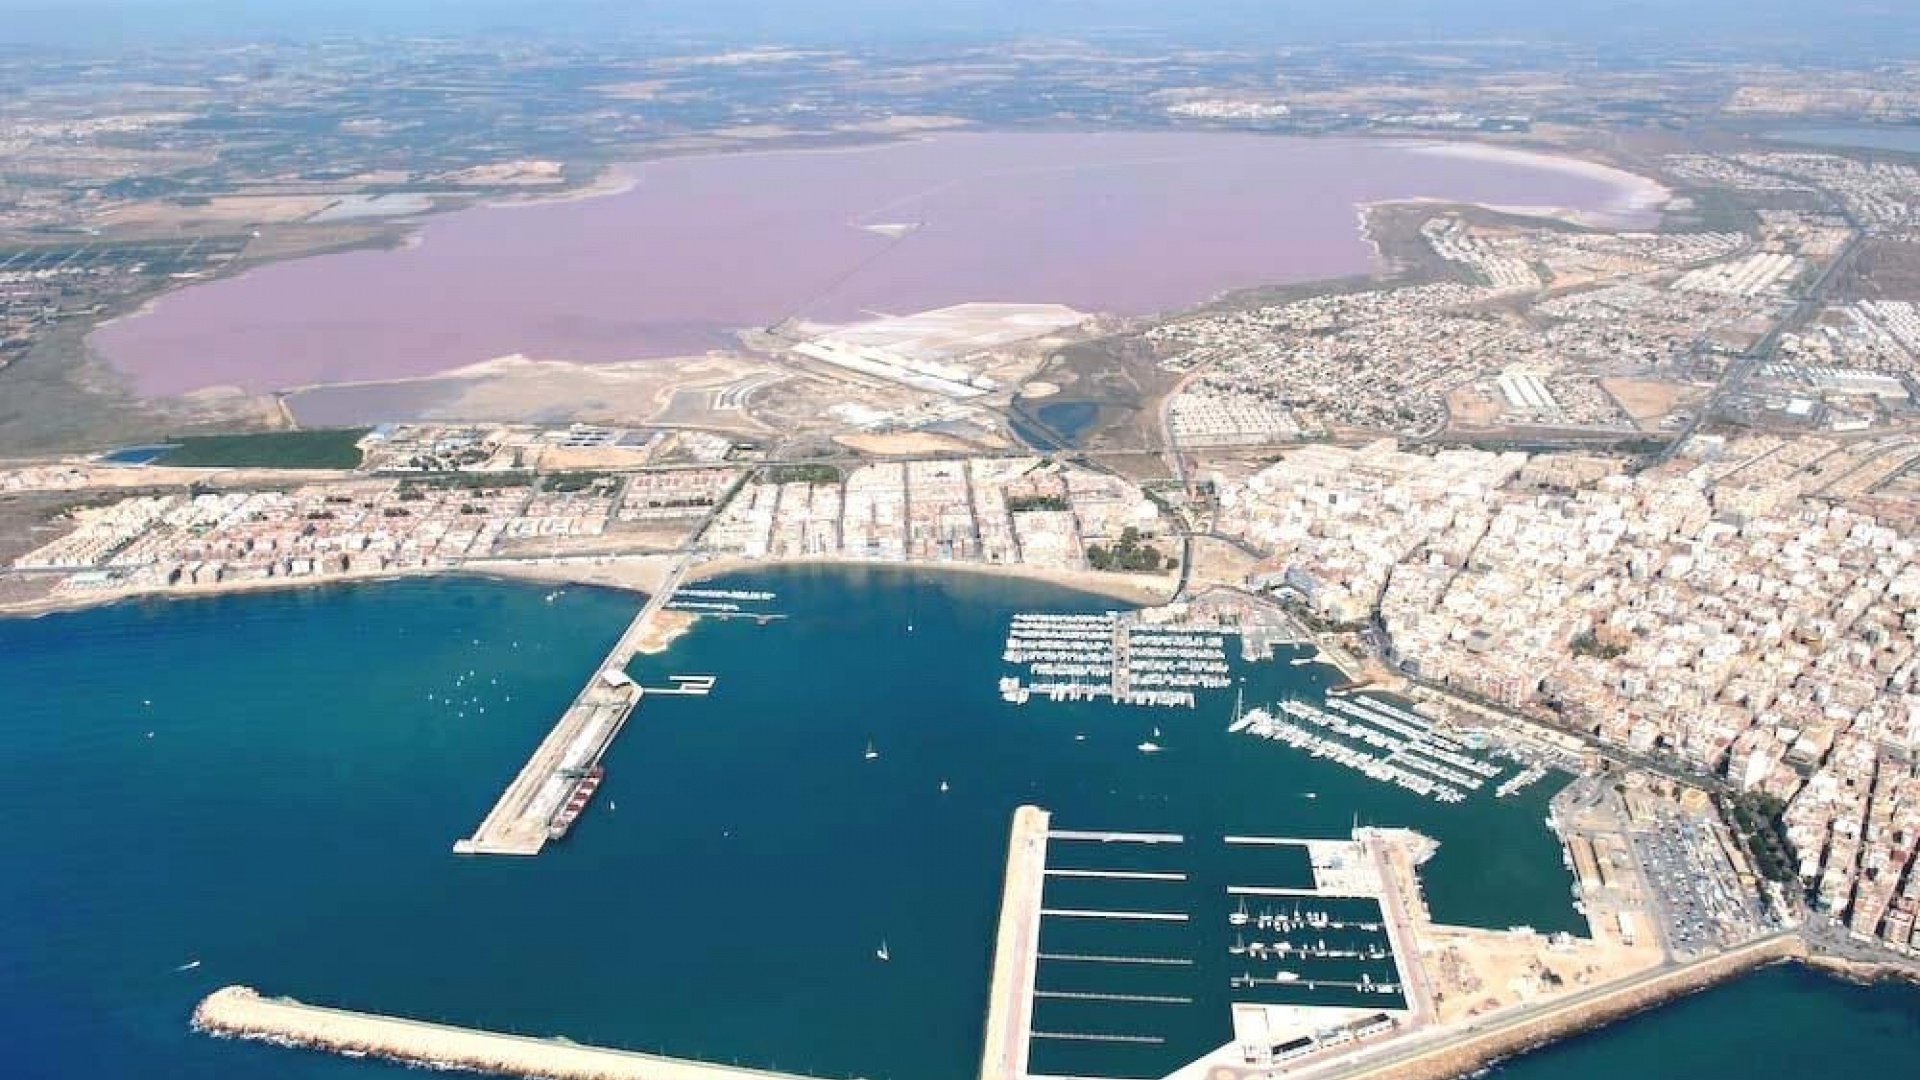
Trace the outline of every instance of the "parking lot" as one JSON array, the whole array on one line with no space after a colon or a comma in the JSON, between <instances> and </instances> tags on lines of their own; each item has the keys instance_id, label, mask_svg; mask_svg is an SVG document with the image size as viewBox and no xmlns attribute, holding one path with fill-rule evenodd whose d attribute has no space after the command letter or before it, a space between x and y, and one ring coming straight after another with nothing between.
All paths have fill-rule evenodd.
<instances>
[{"instance_id":1,"label":"parking lot","mask_svg":"<svg viewBox=\"0 0 1920 1080\"><path fill-rule=\"evenodd\" d=\"M1665 812L1647 827L1632 830L1632 843L1653 894L1651 900L1671 951L1678 957L1694 956L1735 944L1760 932L1764 921L1761 912L1741 884L1735 870L1726 857L1708 819Z\"/></svg>"}]
</instances>

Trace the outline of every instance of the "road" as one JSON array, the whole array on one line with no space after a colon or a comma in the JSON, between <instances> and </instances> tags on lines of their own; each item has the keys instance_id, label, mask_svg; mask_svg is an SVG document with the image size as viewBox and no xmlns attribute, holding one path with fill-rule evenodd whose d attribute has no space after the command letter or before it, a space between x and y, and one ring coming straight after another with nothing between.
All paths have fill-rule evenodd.
<instances>
[{"instance_id":1,"label":"road","mask_svg":"<svg viewBox=\"0 0 1920 1080\"><path fill-rule=\"evenodd\" d=\"M1770 950L1780 949L1793 939L1793 932L1783 931L1749 942L1741 947L1687 964L1665 965L1632 977L1538 1005L1526 1007L1491 1022L1483 1022L1447 1031L1434 1030L1428 1037L1381 1045L1374 1051L1361 1050L1342 1062L1329 1063L1300 1073L1315 1080L1357 1080L1362 1077L1393 1075L1393 1071L1420 1059L1438 1055L1471 1053L1475 1044L1484 1042L1498 1045L1501 1039L1527 1033L1530 1026L1564 1017L1571 1024L1617 995L1629 995L1653 988L1663 982L1744 954L1766 955Z\"/></svg>"},{"instance_id":2,"label":"road","mask_svg":"<svg viewBox=\"0 0 1920 1080\"><path fill-rule=\"evenodd\" d=\"M1856 226L1846 246L1827 266L1789 312L1778 321L1765 337L1743 353L1724 373L1714 390L1656 460L1663 463L1675 457L1699 430L1714 419L1725 404L1739 395L1752 374L1772 360L1785 336L1798 330L1825 306L1828 292L1858 254L1866 235ZM1844 201L1834 199L1837 205L1844 206Z\"/></svg>"}]
</instances>

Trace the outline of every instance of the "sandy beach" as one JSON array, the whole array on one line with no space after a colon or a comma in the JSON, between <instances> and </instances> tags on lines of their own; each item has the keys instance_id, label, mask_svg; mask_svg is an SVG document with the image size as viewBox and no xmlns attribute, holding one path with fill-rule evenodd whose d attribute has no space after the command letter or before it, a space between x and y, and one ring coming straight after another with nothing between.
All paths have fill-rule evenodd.
<instances>
[{"instance_id":1,"label":"sandy beach","mask_svg":"<svg viewBox=\"0 0 1920 1080\"><path fill-rule=\"evenodd\" d=\"M1171 596L1176 579L1157 575L1109 573L1086 570L1047 569L1020 565L948 562L894 562L823 556L792 559L751 560L735 557L725 557L701 564L688 573L687 583L710 580L723 575L784 566L826 566L895 568L935 573L944 572L997 575L1047 583L1141 605L1154 605L1167 602Z\"/></svg>"},{"instance_id":2,"label":"sandy beach","mask_svg":"<svg viewBox=\"0 0 1920 1080\"><path fill-rule=\"evenodd\" d=\"M0 605L0 617L31 617L133 600L194 598L283 589L310 588L435 576L476 576L554 584L613 588L648 594L661 587L675 559L669 555L599 556L529 559L476 559L451 567L351 572L319 576L259 578L204 584L100 589L86 592L70 592ZM726 555L700 564L688 572L686 583L706 581L729 574L797 565L901 568L934 573L949 572L997 575L1047 583L1143 606L1164 603L1171 597L1175 578L1154 575L1108 573L1085 570L1044 569L1018 565L954 563L900 563L841 558L753 560ZM673 627L655 652L693 624Z\"/></svg>"}]
</instances>

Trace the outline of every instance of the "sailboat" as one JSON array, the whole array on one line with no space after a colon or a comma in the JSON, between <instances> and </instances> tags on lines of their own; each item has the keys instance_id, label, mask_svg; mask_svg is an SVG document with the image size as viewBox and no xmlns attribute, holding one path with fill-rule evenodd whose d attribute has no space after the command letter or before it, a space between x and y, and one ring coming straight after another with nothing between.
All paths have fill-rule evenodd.
<instances>
[{"instance_id":1,"label":"sailboat","mask_svg":"<svg viewBox=\"0 0 1920 1080\"><path fill-rule=\"evenodd\" d=\"M876 956L879 961L884 962L890 961L890 953L886 941L883 939L876 951Z\"/></svg>"},{"instance_id":2,"label":"sailboat","mask_svg":"<svg viewBox=\"0 0 1920 1080\"><path fill-rule=\"evenodd\" d=\"M946 780L942 780L939 786L939 790L943 793L950 791L950 785Z\"/></svg>"},{"instance_id":3,"label":"sailboat","mask_svg":"<svg viewBox=\"0 0 1920 1080\"><path fill-rule=\"evenodd\" d=\"M879 754L871 738L867 744L864 754L864 759L869 761L877 759Z\"/></svg>"}]
</instances>

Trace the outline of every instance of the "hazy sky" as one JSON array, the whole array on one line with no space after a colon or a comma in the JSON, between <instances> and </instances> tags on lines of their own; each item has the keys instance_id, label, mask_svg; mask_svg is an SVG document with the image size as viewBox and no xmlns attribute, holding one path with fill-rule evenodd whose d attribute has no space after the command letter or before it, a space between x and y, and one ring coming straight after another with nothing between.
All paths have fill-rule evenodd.
<instances>
[{"instance_id":1,"label":"hazy sky","mask_svg":"<svg viewBox=\"0 0 1920 1080\"><path fill-rule=\"evenodd\" d=\"M1817 49L1824 44L1879 47L1892 56L1909 50L1920 33L1920 3L1898 0L1358 0L1346 4L1319 0L0 0L0 45L45 41L123 43L165 39L498 31L685 34L742 41L844 42L996 38L1031 34L1163 38L1181 43L1257 42L1264 45L1390 36L1422 40L1499 35L1646 45L1668 42Z\"/></svg>"}]
</instances>

